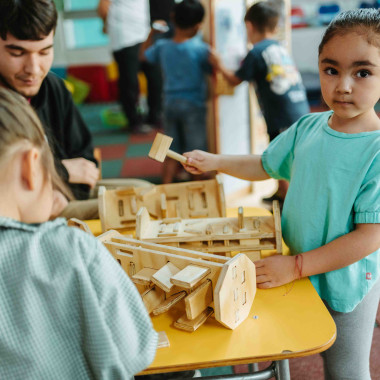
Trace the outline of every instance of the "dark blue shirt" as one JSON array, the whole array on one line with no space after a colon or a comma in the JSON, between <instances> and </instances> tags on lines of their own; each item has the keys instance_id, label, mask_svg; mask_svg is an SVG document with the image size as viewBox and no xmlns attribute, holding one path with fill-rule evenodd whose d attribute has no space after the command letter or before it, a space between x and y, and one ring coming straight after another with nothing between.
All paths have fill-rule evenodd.
<instances>
[{"instance_id":1,"label":"dark blue shirt","mask_svg":"<svg viewBox=\"0 0 380 380\"><path fill-rule=\"evenodd\" d=\"M305 114L309 112L309 106L307 100L305 89L302 83L301 77L287 51L276 40L263 40L256 44L243 60L241 68L236 71L235 75L242 80L251 81L255 83L257 96L270 134L283 131Z\"/></svg>"}]
</instances>

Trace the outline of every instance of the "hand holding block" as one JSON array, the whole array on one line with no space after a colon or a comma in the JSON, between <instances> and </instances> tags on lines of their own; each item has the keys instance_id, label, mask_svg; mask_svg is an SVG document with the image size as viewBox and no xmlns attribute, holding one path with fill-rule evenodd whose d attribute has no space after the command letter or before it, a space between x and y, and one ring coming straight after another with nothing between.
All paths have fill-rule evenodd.
<instances>
[{"instance_id":1,"label":"hand holding block","mask_svg":"<svg viewBox=\"0 0 380 380\"><path fill-rule=\"evenodd\" d=\"M173 159L182 163L187 163L187 158L169 149L173 139L169 136L164 135L158 132L153 142L152 146L148 155L151 158L160 162L163 162L166 157L167 156Z\"/></svg>"}]
</instances>

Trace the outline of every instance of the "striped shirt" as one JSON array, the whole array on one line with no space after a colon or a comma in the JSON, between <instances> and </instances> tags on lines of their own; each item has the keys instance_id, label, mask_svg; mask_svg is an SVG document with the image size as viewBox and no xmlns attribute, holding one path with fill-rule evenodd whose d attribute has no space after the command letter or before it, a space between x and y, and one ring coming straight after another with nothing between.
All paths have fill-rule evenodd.
<instances>
[{"instance_id":1,"label":"striped shirt","mask_svg":"<svg viewBox=\"0 0 380 380\"><path fill-rule=\"evenodd\" d=\"M41 224L26 224L10 219L0 218L0 379L24 380L31 379L77 380L86 379L128 379L148 366L153 360L157 344L157 336L140 296L129 278L101 243L91 236L75 228L67 227L64 218Z\"/></svg>"}]
</instances>

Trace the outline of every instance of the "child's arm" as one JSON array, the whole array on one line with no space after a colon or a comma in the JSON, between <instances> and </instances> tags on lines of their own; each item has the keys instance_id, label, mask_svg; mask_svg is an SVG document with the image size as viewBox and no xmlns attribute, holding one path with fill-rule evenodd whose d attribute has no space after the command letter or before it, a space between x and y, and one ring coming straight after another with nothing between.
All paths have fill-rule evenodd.
<instances>
[{"instance_id":1,"label":"child's arm","mask_svg":"<svg viewBox=\"0 0 380 380\"><path fill-rule=\"evenodd\" d=\"M263 168L261 161L261 156L255 155L219 155L197 150L190 152L184 153L184 156L188 158L187 163L183 165L187 171L193 174L200 174L204 172L216 170L217 171L243 179L252 181L259 180L263 180L271 178Z\"/></svg>"},{"instance_id":2,"label":"child's arm","mask_svg":"<svg viewBox=\"0 0 380 380\"><path fill-rule=\"evenodd\" d=\"M323 246L313 250L303 253L302 277L325 273L345 267L362 259L380 248L380 224L357 224L355 230L334 240ZM298 277L298 273L295 269L295 256L272 256L255 262L256 268L257 283L259 288L269 288L279 286L287 283Z\"/></svg>"},{"instance_id":3,"label":"child's arm","mask_svg":"<svg viewBox=\"0 0 380 380\"><path fill-rule=\"evenodd\" d=\"M226 68L223 64L220 57L219 56L215 51L216 50L211 50L210 53L209 60L211 64L214 68L215 69L221 72L224 77L231 86L235 86L239 85L242 81L239 77L237 77L233 71Z\"/></svg>"},{"instance_id":4,"label":"child's arm","mask_svg":"<svg viewBox=\"0 0 380 380\"><path fill-rule=\"evenodd\" d=\"M139 53L139 60L142 61L146 61L145 51L151 46L152 46L154 41L154 37L156 34L163 33L163 31L159 31L159 30L155 28L151 28L150 32L147 38L141 45ZM167 23L163 20L156 20L155 23L158 24L162 25L163 27L167 27Z\"/></svg>"}]
</instances>

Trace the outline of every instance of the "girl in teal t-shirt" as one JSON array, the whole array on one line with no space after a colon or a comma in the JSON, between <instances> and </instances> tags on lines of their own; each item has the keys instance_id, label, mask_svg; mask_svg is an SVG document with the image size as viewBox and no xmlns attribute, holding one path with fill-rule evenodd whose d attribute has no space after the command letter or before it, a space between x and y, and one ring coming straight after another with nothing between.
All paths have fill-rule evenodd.
<instances>
[{"instance_id":1,"label":"girl in teal t-shirt","mask_svg":"<svg viewBox=\"0 0 380 380\"><path fill-rule=\"evenodd\" d=\"M236 156L216 155L200 151L185 153L188 158L186 169L195 174L211 170L215 170L247 180L263 180L270 177L288 180L290 184L283 208L282 218L283 236L293 256L274 256L255 262L258 287L263 289L283 285L301 277L308 276L331 313L337 326L337 339L333 346L323 353L326 379L370 379L369 360L374 323L380 295L380 121L374 109L380 97L380 11L373 9L360 9L343 12L334 19L326 30L319 48L319 68L322 96L332 111L306 115L274 140L262 156Z\"/></svg>"}]
</instances>

